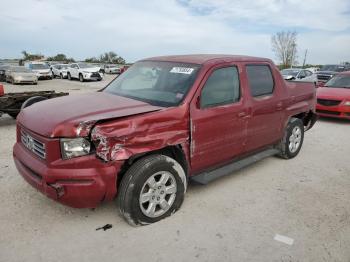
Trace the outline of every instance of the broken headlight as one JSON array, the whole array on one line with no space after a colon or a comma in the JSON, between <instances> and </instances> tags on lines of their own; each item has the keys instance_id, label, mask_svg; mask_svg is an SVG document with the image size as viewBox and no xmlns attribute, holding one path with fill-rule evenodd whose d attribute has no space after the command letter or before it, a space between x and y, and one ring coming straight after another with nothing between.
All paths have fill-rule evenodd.
<instances>
[{"instance_id":1,"label":"broken headlight","mask_svg":"<svg viewBox=\"0 0 350 262\"><path fill-rule=\"evenodd\" d=\"M65 138L60 140L61 148L61 154L63 159L68 159L81 156L87 155L90 153L91 145L89 141L87 139L83 138L79 138L67 139Z\"/></svg>"}]
</instances>

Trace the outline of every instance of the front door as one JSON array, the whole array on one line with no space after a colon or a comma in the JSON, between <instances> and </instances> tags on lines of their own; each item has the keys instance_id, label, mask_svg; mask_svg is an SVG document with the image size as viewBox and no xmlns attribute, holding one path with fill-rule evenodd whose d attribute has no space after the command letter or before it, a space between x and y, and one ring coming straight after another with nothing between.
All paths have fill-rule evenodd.
<instances>
[{"instance_id":1,"label":"front door","mask_svg":"<svg viewBox=\"0 0 350 262\"><path fill-rule=\"evenodd\" d=\"M190 114L191 120L191 167L193 173L197 173L209 167L223 164L243 152L246 139L246 126L248 113L245 107L245 101L240 82L239 71L239 65L221 65L211 69L206 75L191 104Z\"/></svg>"}]
</instances>

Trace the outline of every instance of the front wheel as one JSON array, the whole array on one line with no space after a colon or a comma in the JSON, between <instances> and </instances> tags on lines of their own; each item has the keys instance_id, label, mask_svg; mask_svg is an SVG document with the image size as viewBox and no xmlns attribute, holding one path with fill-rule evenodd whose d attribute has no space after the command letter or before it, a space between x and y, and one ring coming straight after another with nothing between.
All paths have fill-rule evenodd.
<instances>
[{"instance_id":1,"label":"front wheel","mask_svg":"<svg viewBox=\"0 0 350 262\"><path fill-rule=\"evenodd\" d=\"M72 80L71 75L68 71L67 76L68 80Z\"/></svg>"},{"instance_id":2,"label":"front wheel","mask_svg":"<svg viewBox=\"0 0 350 262\"><path fill-rule=\"evenodd\" d=\"M179 209L184 199L184 195L186 191L187 181L184 170L178 162L168 156L162 155L152 155L143 158L134 163L126 173L123 178L119 190L119 195L118 199L120 212L129 224L134 225L144 225L156 222L171 215Z\"/></svg>"},{"instance_id":3,"label":"front wheel","mask_svg":"<svg viewBox=\"0 0 350 262\"><path fill-rule=\"evenodd\" d=\"M79 80L80 82L84 82L84 78L82 74L79 75Z\"/></svg>"},{"instance_id":4,"label":"front wheel","mask_svg":"<svg viewBox=\"0 0 350 262\"><path fill-rule=\"evenodd\" d=\"M281 151L279 155L283 158L288 159L294 158L298 154L301 149L303 143L304 137L304 127L303 123L300 119L296 118L292 118L289 122L286 128L284 137L281 141L279 147Z\"/></svg>"}]
</instances>

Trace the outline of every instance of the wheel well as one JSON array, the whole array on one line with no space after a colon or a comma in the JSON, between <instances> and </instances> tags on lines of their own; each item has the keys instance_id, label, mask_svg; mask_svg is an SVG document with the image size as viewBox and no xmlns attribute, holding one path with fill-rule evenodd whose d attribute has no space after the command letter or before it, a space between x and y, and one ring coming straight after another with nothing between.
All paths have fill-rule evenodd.
<instances>
[{"instance_id":1,"label":"wheel well","mask_svg":"<svg viewBox=\"0 0 350 262\"><path fill-rule=\"evenodd\" d=\"M296 115L292 116L293 118L297 118L303 121L304 126L307 126L312 119L313 115L316 115L311 111L307 112L303 112Z\"/></svg>"},{"instance_id":2,"label":"wheel well","mask_svg":"<svg viewBox=\"0 0 350 262\"><path fill-rule=\"evenodd\" d=\"M187 176L188 176L188 164L183 150L181 145L175 145L173 146L169 146L158 150L146 152L144 153L138 154L132 157L125 161L117 177L117 188L118 188L122 179L124 175L131 166L137 161L142 158L146 156L157 154L160 154L165 155L174 159L182 166Z\"/></svg>"}]
</instances>

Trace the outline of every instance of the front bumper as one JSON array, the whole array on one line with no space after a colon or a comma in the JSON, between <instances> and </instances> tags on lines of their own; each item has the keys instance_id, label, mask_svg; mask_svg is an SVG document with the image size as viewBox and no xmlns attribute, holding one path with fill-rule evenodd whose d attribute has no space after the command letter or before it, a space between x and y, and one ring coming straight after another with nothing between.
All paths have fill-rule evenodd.
<instances>
[{"instance_id":1,"label":"front bumper","mask_svg":"<svg viewBox=\"0 0 350 262\"><path fill-rule=\"evenodd\" d=\"M14 83L17 84L22 84L29 83L27 84L31 83L33 84L34 82L34 84L38 82L37 78L31 78L33 79L27 78L14 78Z\"/></svg>"},{"instance_id":2,"label":"front bumper","mask_svg":"<svg viewBox=\"0 0 350 262\"><path fill-rule=\"evenodd\" d=\"M44 74L46 75L37 75L38 80L47 79L51 79L52 77L52 75L48 74L49 75Z\"/></svg>"},{"instance_id":3,"label":"front bumper","mask_svg":"<svg viewBox=\"0 0 350 262\"><path fill-rule=\"evenodd\" d=\"M122 161L117 161L113 163L104 163L93 155L86 156L68 160L59 159L49 164L43 160L34 155L21 144L18 141L14 146L13 155L15 164L19 172L28 183L48 197L61 203L76 208L93 208L99 205L103 201L113 200L117 192L116 186L117 176L123 163Z\"/></svg>"},{"instance_id":4,"label":"front bumper","mask_svg":"<svg viewBox=\"0 0 350 262\"><path fill-rule=\"evenodd\" d=\"M83 76L85 80L102 80L102 76L101 73L83 73Z\"/></svg>"},{"instance_id":5,"label":"front bumper","mask_svg":"<svg viewBox=\"0 0 350 262\"><path fill-rule=\"evenodd\" d=\"M345 119L350 119L350 106L339 105L337 106L325 106L318 104L316 106L316 111L319 116L329 117Z\"/></svg>"}]
</instances>

